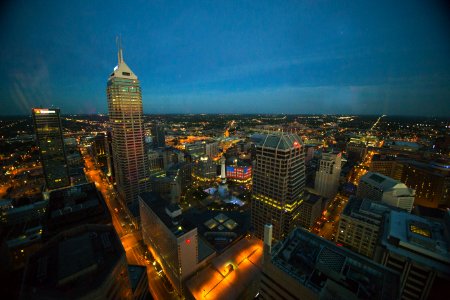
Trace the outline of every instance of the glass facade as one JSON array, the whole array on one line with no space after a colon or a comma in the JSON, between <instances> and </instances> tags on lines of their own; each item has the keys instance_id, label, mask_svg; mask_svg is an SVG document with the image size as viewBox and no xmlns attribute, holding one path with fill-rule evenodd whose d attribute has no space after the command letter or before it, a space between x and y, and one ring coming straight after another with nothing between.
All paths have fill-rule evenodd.
<instances>
[{"instance_id":1,"label":"glass facade","mask_svg":"<svg viewBox=\"0 0 450 300\"><path fill-rule=\"evenodd\" d=\"M262 239L264 230L264 225L268 223L273 225L273 237L279 240L289 233L298 221L305 183L305 155L301 140L297 135L293 134L266 135L264 142L256 145L256 163L253 169L253 190L251 212L252 224L256 236Z\"/></svg>"},{"instance_id":2,"label":"glass facade","mask_svg":"<svg viewBox=\"0 0 450 300\"><path fill-rule=\"evenodd\" d=\"M32 110L34 125L36 134L37 144L39 148L40 157L43 167L47 189L55 189L71 185L68 172L66 156L64 146L60 116L60 109L36 109L38 108Z\"/></svg>"},{"instance_id":3,"label":"glass facade","mask_svg":"<svg viewBox=\"0 0 450 300\"><path fill-rule=\"evenodd\" d=\"M153 137L153 147L156 148L164 148L165 146L165 138L164 125L162 124L155 124L152 128L151 132Z\"/></svg>"},{"instance_id":4,"label":"glass facade","mask_svg":"<svg viewBox=\"0 0 450 300\"><path fill-rule=\"evenodd\" d=\"M181 290L181 274L177 240L172 233L163 223L159 218L147 205L140 201L140 210L142 234L144 243L150 246L154 252L154 254L157 259L162 265L166 274L173 285L179 290Z\"/></svg>"},{"instance_id":5,"label":"glass facade","mask_svg":"<svg viewBox=\"0 0 450 300\"><path fill-rule=\"evenodd\" d=\"M122 78L130 76L122 72L117 75L115 71L111 76L107 84L107 94L110 125L112 129L112 147L114 167L117 185L119 193L127 204L137 200L137 196L141 193L149 190L148 161L144 147L144 135L143 110L141 92L139 80L133 74L128 78ZM119 64L119 71L121 67Z\"/></svg>"}]
</instances>

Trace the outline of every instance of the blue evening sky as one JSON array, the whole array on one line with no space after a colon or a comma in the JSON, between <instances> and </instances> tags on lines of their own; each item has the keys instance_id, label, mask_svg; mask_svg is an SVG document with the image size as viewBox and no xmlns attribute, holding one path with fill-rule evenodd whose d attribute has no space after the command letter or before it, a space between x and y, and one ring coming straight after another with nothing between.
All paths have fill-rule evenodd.
<instances>
[{"instance_id":1,"label":"blue evening sky","mask_svg":"<svg viewBox=\"0 0 450 300\"><path fill-rule=\"evenodd\" d=\"M84 1L16 1L2 1L0 8L0 115L28 114L33 106L59 106L63 113L89 113L106 112L106 81L117 62L115 36L122 35L125 60L142 82L144 113L318 113L450 116L450 27L448 9L432 0L360 1L321 0L298 1L227 0L201 1Z\"/></svg>"}]
</instances>

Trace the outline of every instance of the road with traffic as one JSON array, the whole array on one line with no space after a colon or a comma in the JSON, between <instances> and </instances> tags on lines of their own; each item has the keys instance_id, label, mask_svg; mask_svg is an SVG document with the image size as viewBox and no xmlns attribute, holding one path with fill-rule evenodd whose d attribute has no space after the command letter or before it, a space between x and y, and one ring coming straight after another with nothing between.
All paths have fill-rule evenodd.
<instances>
[{"instance_id":1,"label":"road with traffic","mask_svg":"<svg viewBox=\"0 0 450 300\"><path fill-rule=\"evenodd\" d=\"M97 188L102 194L112 217L112 223L117 233L121 239L122 244L126 252L127 262L130 264L146 266L149 283L149 289L154 299L162 300L169 299L179 299L175 293L162 272L157 272L153 264L153 260L145 259L144 254L149 251L143 246L141 232L130 222L131 218L126 213L112 185L108 182L107 178L96 165L94 160L89 154L87 150L83 149L82 152L85 163L85 173L88 179L94 182Z\"/></svg>"}]
</instances>

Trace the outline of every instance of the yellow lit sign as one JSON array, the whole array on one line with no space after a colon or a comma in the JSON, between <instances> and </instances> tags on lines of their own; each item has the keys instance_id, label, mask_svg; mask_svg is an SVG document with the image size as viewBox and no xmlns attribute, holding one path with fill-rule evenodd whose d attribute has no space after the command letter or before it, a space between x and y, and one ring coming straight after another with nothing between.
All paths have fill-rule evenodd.
<instances>
[{"instance_id":1,"label":"yellow lit sign","mask_svg":"<svg viewBox=\"0 0 450 300\"><path fill-rule=\"evenodd\" d=\"M57 112L55 110L41 109L34 109L34 112L37 114L53 114Z\"/></svg>"}]
</instances>

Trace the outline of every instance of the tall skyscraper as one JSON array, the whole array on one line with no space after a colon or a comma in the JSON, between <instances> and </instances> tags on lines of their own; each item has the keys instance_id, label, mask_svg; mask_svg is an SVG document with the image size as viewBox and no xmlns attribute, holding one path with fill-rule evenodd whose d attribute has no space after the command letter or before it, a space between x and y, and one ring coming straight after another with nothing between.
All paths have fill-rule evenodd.
<instances>
[{"instance_id":1,"label":"tall skyscraper","mask_svg":"<svg viewBox=\"0 0 450 300\"><path fill-rule=\"evenodd\" d=\"M118 191L123 201L127 204L138 200L138 194L149 190L150 185L148 173L147 155L145 155L144 144L143 109L140 84L138 78L131 70L124 61L123 58L121 45L119 43L118 58L118 65L115 67L108 80L107 87L107 92L109 116L110 125L112 129L112 144L114 168Z\"/></svg>"},{"instance_id":2,"label":"tall skyscraper","mask_svg":"<svg viewBox=\"0 0 450 300\"><path fill-rule=\"evenodd\" d=\"M329 199L334 198L337 193L339 185L339 181L341 169L341 152L323 152L319 164L319 168L316 172L315 183L315 189L320 195Z\"/></svg>"},{"instance_id":3,"label":"tall skyscraper","mask_svg":"<svg viewBox=\"0 0 450 300\"><path fill-rule=\"evenodd\" d=\"M64 142L60 117L60 109L54 109L34 108L32 111L33 119L36 135L37 144L39 148L40 157L43 167L47 189L55 189L71 185L68 171L66 155L64 147Z\"/></svg>"},{"instance_id":4,"label":"tall skyscraper","mask_svg":"<svg viewBox=\"0 0 450 300\"><path fill-rule=\"evenodd\" d=\"M165 138L164 125L162 124L154 124L152 127L151 132L153 139L153 148L164 148L165 146Z\"/></svg>"},{"instance_id":5,"label":"tall skyscraper","mask_svg":"<svg viewBox=\"0 0 450 300\"><path fill-rule=\"evenodd\" d=\"M251 213L253 227L257 237L262 238L264 231L264 225L268 223L273 224L273 238L280 240L287 235L290 230L297 224L304 190L305 180L305 155L301 139L297 134L285 133L260 135L256 144L256 163L253 169L253 189Z\"/></svg>"}]
</instances>

